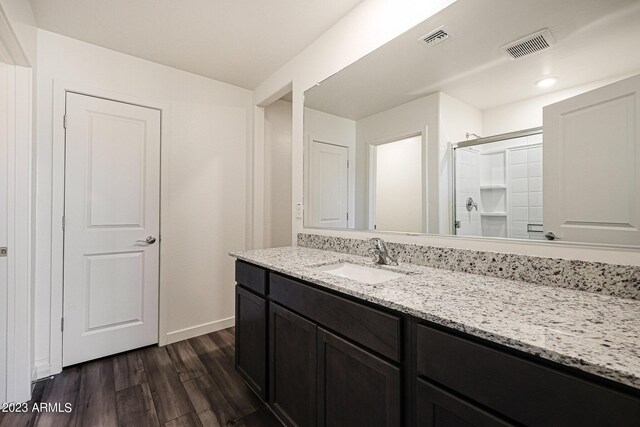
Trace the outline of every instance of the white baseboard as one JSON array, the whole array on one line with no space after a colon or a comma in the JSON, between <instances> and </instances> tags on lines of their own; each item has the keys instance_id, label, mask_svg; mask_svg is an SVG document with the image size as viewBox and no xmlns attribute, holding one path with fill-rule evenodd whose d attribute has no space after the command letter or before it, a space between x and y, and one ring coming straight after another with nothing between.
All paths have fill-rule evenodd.
<instances>
[{"instance_id":1,"label":"white baseboard","mask_svg":"<svg viewBox=\"0 0 640 427\"><path fill-rule=\"evenodd\" d=\"M215 321L167 333L166 338L166 343L169 344L217 331L231 327L235 325L235 317L231 317Z\"/></svg>"}]
</instances>

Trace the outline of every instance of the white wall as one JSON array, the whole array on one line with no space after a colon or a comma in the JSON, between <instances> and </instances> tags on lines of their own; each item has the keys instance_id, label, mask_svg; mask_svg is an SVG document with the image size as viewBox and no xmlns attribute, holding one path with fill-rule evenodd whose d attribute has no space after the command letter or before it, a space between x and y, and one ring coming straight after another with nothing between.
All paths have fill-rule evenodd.
<instances>
[{"instance_id":1,"label":"white wall","mask_svg":"<svg viewBox=\"0 0 640 427\"><path fill-rule=\"evenodd\" d=\"M355 121L309 108L304 108L305 135L304 140L305 148L305 152L309 152L309 144L314 140L341 146L346 147L351 164L355 161L357 155L356 150L356 123ZM350 167L348 173L348 180L349 184L348 193L348 204L350 213L356 212L356 201L354 194L357 196L356 185L356 168ZM348 228L353 228L356 223L353 217L353 213L349 215ZM308 173L309 169L309 165L305 164L304 170ZM309 206L308 200L305 198L304 202L304 206ZM309 180L305 178L304 182L308 184ZM305 190L305 196L308 196L308 191ZM305 163L308 159L309 158L305 158Z\"/></svg>"},{"instance_id":2,"label":"white wall","mask_svg":"<svg viewBox=\"0 0 640 427\"><path fill-rule=\"evenodd\" d=\"M375 204L374 208L376 229L385 231L418 232L423 232L423 200L425 196L423 181L423 164L422 160L423 140L421 135L407 138L374 146L375 150Z\"/></svg>"},{"instance_id":3,"label":"white wall","mask_svg":"<svg viewBox=\"0 0 640 427\"><path fill-rule=\"evenodd\" d=\"M264 108L264 198L264 247L271 247L289 246L292 244L291 185L292 119L292 103L283 100L279 100Z\"/></svg>"},{"instance_id":4,"label":"white wall","mask_svg":"<svg viewBox=\"0 0 640 427\"><path fill-rule=\"evenodd\" d=\"M51 301L52 165L52 128L60 125L62 117L53 117L53 80L84 85L142 99L164 102L170 105L169 117L163 117L163 126L169 126L169 139L162 141L163 168L163 206L168 207L161 212L162 254L162 280L167 282L166 309L160 313L166 324L168 342L211 331L234 322L234 264L227 251L245 248L246 185L247 163L246 148L253 132L251 92L243 89L40 30L38 34L38 73L37 194L36 317L36 362L41 376L47 373L49 357L49 322L59 323L59 319L50 319L50 306L60 301Z\"/></svg>"}]
</instances>

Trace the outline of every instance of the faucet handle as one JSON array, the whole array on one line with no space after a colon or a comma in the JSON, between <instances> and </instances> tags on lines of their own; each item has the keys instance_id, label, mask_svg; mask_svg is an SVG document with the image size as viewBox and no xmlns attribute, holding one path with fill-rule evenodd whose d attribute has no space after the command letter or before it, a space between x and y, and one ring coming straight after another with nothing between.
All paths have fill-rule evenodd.
<instances>
[{"instance_id":1,"label":"faucet handle","mask_svg":"<svg viewBox=\"0 0 640 427\"><path fill-rule=\"evenodd\" d=\"M372 238L369 240L373 249L382 250L384 245L382 239L378 238Z\"/></svg>"}]
</instances>

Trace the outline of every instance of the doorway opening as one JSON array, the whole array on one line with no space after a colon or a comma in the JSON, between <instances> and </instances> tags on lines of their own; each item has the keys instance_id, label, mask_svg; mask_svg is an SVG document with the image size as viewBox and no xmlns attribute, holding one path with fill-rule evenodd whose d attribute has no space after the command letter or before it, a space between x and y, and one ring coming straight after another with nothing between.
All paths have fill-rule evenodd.
<instances>
[{"instance_id":1,"label":"doorway opening","mask_svg":"<svg viewBox=\"0 0 640 427\"><path fill-rule=\"evenodd\" d=\"M264 164L263 187L264 191L263 210L263 246L267 248L291 246L292 242L293 217L292 210L292 92L288 92L279 99L264 107Z\"/></svg>"}]
</instances>

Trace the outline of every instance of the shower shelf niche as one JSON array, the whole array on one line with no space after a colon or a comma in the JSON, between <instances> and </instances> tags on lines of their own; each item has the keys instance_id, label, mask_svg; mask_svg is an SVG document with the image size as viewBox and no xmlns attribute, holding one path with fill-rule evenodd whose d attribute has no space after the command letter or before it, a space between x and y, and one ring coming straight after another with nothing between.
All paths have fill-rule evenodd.
<instances>
[{"instance_id":1,"label":"shower shelf niche","mask_svg":"<svg viewBox=\"0 0 640 427\"><path fill-rule=\"evenodd\" d=\"M480 190L485 190L489 191L492 190L506 190L508 186L504 185L481 185L480 188Z\"/></svg>"}]
</instances>

